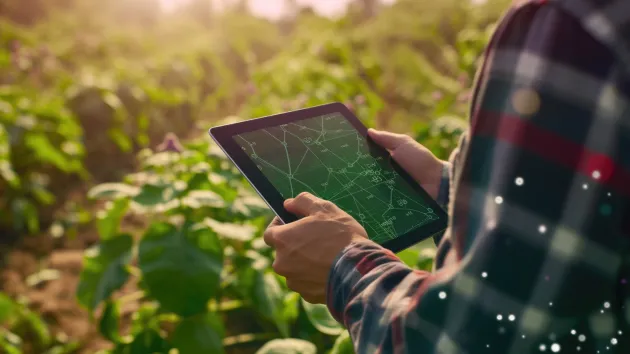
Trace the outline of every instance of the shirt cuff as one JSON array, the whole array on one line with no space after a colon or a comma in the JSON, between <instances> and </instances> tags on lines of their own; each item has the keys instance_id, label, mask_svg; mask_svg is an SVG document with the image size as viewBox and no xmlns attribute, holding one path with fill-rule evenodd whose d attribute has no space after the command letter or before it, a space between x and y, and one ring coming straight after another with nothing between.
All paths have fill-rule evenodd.
<instances>
[{"instance_id":1,"label":"shirt cuff","mask_svg":"<svg viewBox=\"0 0 630 354\"><path fill-rule=\"evenodd\" d=\"M394 253L371 241L352 243L342 250L333 263L328 279L327 292L327 306L330 312L337 322L345 326L344 315L345 310L348 303L356 294L359 282L373 269L381 265L392 261L397 262L401 262Z\"/></svg>"},{"instance_id":2,"label":"shirt cuff","mask_svg":"<svg viewBox=\"0 0 630 354\"><path fill-rule=\"evenodd\" d=\"M446 210L448 206L450 199L450 177L451 163L446 161L443 166L441 178L437 196L436 201L442 208Z\"/></svg>"}]
</instances>

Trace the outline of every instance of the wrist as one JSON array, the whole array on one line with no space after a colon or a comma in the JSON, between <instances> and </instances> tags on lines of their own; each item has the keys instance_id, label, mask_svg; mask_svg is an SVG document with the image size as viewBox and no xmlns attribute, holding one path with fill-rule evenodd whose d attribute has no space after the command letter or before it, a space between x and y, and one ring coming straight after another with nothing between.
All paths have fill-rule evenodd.
<instances>
[{"instance_id":1,"label":"wrist","mask_svg":"<svg viewBox=\"0 0 630 354\"><path fill-rule=\"evenodd\" d=\"M426 183L421 183L425 185L425 189L434 200L439 200L442 188L445 172L448 176L448 171L450 167L450 163L447 161L440 160L436 158L435 164L429 169L430 173L427 179Z\"/></svg>"}]
</instances>

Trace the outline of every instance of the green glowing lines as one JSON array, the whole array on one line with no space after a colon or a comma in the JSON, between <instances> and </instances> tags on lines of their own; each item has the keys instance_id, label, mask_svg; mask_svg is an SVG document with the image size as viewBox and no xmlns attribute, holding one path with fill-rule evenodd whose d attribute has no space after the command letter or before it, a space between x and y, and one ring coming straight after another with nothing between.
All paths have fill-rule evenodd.
<instances>
[{"instance_id":1,"label":"green glowing lines","mask_svg":"<svg viewBox=\"0 0 630 354\"><path fill-rule=\"evenodd\" d=\"M323 199L333 202L351 215L364 226L373 240L380 243L404 234L437 218L433 211L393 169L386 158L372 156L365 138L360 135L341 114L332 114L242 134L236 137L236 141L285 199L293 197L302 192L307 191Z\"/></svg>"}]
</instances>

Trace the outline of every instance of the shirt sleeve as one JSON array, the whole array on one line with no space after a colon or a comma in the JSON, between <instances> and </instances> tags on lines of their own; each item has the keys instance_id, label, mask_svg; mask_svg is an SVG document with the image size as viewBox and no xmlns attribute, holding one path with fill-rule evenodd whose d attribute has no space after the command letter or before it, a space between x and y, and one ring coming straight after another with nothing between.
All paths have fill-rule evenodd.
<instances>
[{"instance_id":1,"label":"shirt sleeve","mask_svg":"<svg viewBox=\"0 0 630 354\"><path fill-rule=\"evenodd\" d=\"M445 236L449 249L443 266L433 273L409 269L391 252L369 241L353 244L341 252L331 270L328 287L328 306L334 317L348 328L357 353L530 353L539 351L601 353L627 346L630 311L624 308L629 299L623 260L630 250L623 222L628 217L630 165L626 149L630 148L630 124L624 112L630 91L627 79L619 70L617 56L582 27L581 21L549 2L539 1L512 8L500 24L488 48L485 62L477 80L471 115L471 126L465 146L459 146L461 162L451 178L450 226Z\"/></svg>"},{"instance_id":2,"label":"shirt sleeve","mask_svg":"<svg viewBox=\"0 0 630 354\"><path fill-rule=\"evenodd\" d=\"M449 203L450 183L450 178L451 162L446 162L443 167L437 196L436 201L443 209L447 209Z\"/></svg>"}]
</instances>

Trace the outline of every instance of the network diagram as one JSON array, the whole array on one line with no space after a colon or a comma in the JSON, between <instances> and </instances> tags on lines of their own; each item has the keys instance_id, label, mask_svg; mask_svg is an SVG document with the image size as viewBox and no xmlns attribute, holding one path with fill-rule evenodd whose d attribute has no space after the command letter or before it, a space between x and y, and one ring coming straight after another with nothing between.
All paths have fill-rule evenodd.
<instances>
[{"instance_id":1,"label":"network diagram","mask_svg":"<svg viewBox=\"0 0 630 354\"><path fill-rule=\"evenodd\" d=\"M438 218L434 212L411 186L392 168L389 158L372 154L366 138L360 135L341 114L331 114L246 133L236 136L237 143L284 198L291 198L306 190L320 198L334 203L353 217L364 227L373 241L381 243L397 237Z\"/></svg>"}]
</instances>

